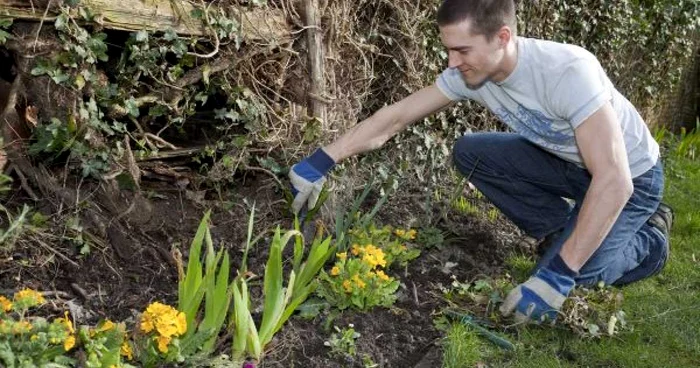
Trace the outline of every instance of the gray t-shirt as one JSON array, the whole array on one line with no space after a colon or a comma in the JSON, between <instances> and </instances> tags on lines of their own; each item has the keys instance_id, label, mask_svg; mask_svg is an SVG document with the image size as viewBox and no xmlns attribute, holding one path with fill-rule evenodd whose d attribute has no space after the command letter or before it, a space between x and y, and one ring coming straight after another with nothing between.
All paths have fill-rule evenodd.
<instances>
[{"instance_id":1,"label":"gray t-shirt","mask_svg":"<svg viewBox=\"0 0 700 368\"><path fill-rule=\"evenodd\" d=\"M622 130L632 177L637 177L655 165L659 156L659 148L642 118L632 104L618 92L595 57L581 47L547 41L517 37L518 60L514 71L501 83L487 81L477 89L467 87L458 69L447 68L437 79L436 85L450 100L475 100L488 108L513 130L535 144L563 159L585 167L574 136L574 130L609 100L617 116Z\"/></svg>"}]
</instances>

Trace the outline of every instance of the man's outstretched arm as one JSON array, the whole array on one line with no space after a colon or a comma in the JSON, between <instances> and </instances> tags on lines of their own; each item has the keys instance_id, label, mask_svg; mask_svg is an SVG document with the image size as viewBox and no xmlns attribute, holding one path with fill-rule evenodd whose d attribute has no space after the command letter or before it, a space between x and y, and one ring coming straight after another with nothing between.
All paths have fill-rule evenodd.
<instances>
[{"instance_id":1,"label":"man's outstretched arm","mask_svg":"<svg viewBox=\"0 0 700 368\"><path fill-rule=\"evenodd\" d=\"M299 213L303 207L314 208L322 189L326 174L330 171L335 164L348 157L361 153L379 148L393 136L411 123L421 119L449 105L452 101L442 93L434 84L412 94L399 102L383 108L342 135L338 140L323 148L318 149L311 155L292 167L289 174L294 196L292 208L295 213Z\"/></svg>"},{"instance_id":2,"label":"man's outstretched arm","mask_svg":"<svg viewBox=\"0 0 700 368\"><path fill-rule=\"evenodd\" d=\"M382 108L374 114L351 129L334 142L323 148L326 153L337 163L346 158L365 152L377 149L382 146L393 136L404 129L410 124L423 118L449 105L452 101L443 94L434 84L416 92L396 103Z\"/></svg>"}]
</instances>

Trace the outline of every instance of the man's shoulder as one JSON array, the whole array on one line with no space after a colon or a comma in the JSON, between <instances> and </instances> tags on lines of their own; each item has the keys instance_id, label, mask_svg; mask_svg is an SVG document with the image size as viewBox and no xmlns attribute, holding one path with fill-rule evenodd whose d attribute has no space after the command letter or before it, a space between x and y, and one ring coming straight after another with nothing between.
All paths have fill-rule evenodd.
<instances>
[{"instance_id":1,"label":"man's shoulder","mask_svg":"<svg viewBox=\"0 0 700 368\"><path fill-rule=\"evenodd\" d=\"M532 63L539 65L548 70L565 68L573 63L581 61L597 62L597 58L593 54L582 47L575 45L546 40L531 38L521 38L520 42L525 49L526 54Z\"/></svg>"}]
</instances>

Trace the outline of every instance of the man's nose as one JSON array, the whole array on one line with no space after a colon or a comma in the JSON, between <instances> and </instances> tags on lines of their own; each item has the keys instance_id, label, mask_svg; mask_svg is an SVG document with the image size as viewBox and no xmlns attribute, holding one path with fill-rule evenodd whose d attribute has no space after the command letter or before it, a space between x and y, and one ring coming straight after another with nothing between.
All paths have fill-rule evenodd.
<instances>
[{"instance_id":1,"label":"man's nose","mask_svg":"<svg viewBox=\"0 0 700 368\"><path fill-rule=\"evenodd\" d=\"M448 67L451 68L455 68L461 65L462 63L459 57L459 54L455 51L450 50L449 52L448 50Z\"/></svg>"}]
</instances>

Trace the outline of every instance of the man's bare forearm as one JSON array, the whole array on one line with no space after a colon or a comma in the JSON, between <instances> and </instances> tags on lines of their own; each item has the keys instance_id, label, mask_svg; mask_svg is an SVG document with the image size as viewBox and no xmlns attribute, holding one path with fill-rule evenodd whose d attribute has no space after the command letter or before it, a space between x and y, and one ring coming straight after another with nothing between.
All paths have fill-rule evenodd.
<instances>
[{"instance_id":1,"label":"man's bare forearm","mask_svg":"<svg viewBox=\"0 0 700 368\"><path fill-rule=\"evenodd\" d=\"M425 117L453 103L434 84L416 92L396 103L378 110L374 115L358 124L347 132L334 142L323 148L324 150L336 163L354 155L377 149L384 145L389 139L412 123Z\"/></svg>"},{"instance_id":2,"label":"man's bare forearm","mask_svg":"<svg viewBox=\"0 0 700 368\"><path fill-rule=\"evenodd\" d=\"M351 156L380 148L400 129L398 119L393 110L395 106L388 106L379 110L373 115L358 124L345 133L338 139L322 149L337 163Z\"/></svg>"},{"instance_id":3,"label":"man's bare forearm","mask_svg":"<svg viewBox=\"0 0 700 368\"><path fill-rule=\"evenodd\" d=\"M612 228L619 215L632 194L633 188L631 181L612 173L601 177L594 176L585 197L574 229L572 233L563 245L560 254L562 258L572 270L577 271L584 265L601 244Z\"/></svg>"}]
</instances>

